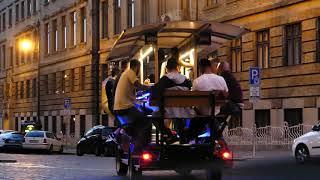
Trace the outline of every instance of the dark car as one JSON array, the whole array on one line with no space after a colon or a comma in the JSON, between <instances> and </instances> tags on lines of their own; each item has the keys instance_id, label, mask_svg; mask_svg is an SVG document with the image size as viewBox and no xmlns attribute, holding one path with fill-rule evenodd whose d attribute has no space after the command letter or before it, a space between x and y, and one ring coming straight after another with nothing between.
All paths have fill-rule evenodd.
<instances>
[{"instance_id":1,"label":"dark car","mask_svg":"<svg viewBox=\"0 0 320 180\"><path fill-rule=\"evenodd\" d=\"M92 128L88 131L85 134L80 140L77 145L77 154L78 156L82 156L84 154L94 154L97 156L101 156L99 155L104 154L106 156L114 156L116 144L113 142L106 143L106 140L110 134L112 134L115 129L113 128L108 127L100 125Z\"/></svg>"},{"instance_id":2,"label":"dark car","mask_svg":"<svg viewBox=\"0 0 320 180\"><path fill-rule=\"evenodd\" d=\"M22 150L22 145L24 141L24 134L17 132L8 132L0 135L0 149L4 151L11 150Z\"/></svg>"}]
</instances>

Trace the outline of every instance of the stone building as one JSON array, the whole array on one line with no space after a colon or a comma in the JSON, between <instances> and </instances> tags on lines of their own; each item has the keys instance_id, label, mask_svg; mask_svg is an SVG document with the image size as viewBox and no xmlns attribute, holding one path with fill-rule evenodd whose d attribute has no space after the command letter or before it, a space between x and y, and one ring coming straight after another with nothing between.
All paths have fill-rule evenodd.
<instances>
[{"instance_id":1,"label":"stone building","mask_svg":"<svg viewBox=\"0 0 320 180\"><path fill-rule=\"evenodd\" d=\"M82 0L0 0L0 17L1 21L0 32L0 60L1 64L0 85L0 110L0 129L10 129L21 130L21 124L26 121L37 121L39 110L42 129L52 131L56 133L61 132L78 137L95 124L110 124L104 118L100 118L100 122L95 122L95 74L93 60L93 33L96 27L92 22L93 6L92 1ZM189 1L183 0L179 1L159 0L100 0L100 47L99 51L100 59L100 83L106 76L109 68L106 64L106 58L115 40L124 29L143 24L159 22L166 15L172 20L190 19L194 12L191 13L191 5ZM20 46L24 40L31 40L33 47L28 52ZM65 100L70 100L71 104L70 110L65 110Z\"/></svg>"},{"instance_id":2,"label":"stone building","mask_svg":"<svg viewBox=\"0 0 320 180\"><path fill-rule=\"evenodd\" d=\"M242 119L243 120L237 124L246 127L252 127L254 122L259 127L271 125L272 126L281 126L285 121L290 126L301 124L313 125L320 120L320 78L319 33L320 1L314 0L271 0L267 1L247 0L221 0L207 1L204 3L210 3L200 14L201 20L214 20L235 25L244 26L252 31L236 41L227 45L214 54L222 59L231 61L232 65L232 70L240 81L245 95L246 103ZM259 66L262 70L261 93L261 99L254 103L249 103L249 68Z\"/></svg>"},{"instance_id":3,"label":"stone building","mask_svg":"<svg viewBox=\"0 0 320 180\"><path fill-rule=\"evenodd\" d=\"M222 60L229 60L232 64L232 69L243 87L246 102L242 120L233 126L252 127L254 121L259 127L268 125L281 126L285 120L291 125L302 123L313 124L319 119L320 93L320 75L318 34L319 30L320 1L288 0L271 0L267 1L247 0L176 0L100 0L100 28L100 47L99 51L100 59L100 83L106 76L109 68L106 63L106 58L115 40L124 29L143 24L154 23L165 20L213 20L248 27L252 32L212 53L211 56L217 56ZM96 96L95 76L93 56L94 43L93 34L98 26L93 23L93 0L0 0L0 129L21 129L21 123L25 121L36 121L40 111L40 118L43 129L58 132L62 131L66 134L78 137L95 124L95 100ZM250 66L258 66L262 67L261 99L253 104L249 102L248 70ZM21 42L26 39L32 41L34 46L31 51L24 51L21 47ZM65 110L65 100L70 100L71 104L70 110ZM101 117L99 124L113 124Z\"/></svg>"}]
</instances>

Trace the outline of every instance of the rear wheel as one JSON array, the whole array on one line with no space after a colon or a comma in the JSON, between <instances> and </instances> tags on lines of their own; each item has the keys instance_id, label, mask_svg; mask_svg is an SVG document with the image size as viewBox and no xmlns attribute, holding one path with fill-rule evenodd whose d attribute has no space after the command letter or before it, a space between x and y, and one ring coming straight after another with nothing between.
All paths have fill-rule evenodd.
<instances>
[{"instance_id":1,"label":"rear wheel","mask_svg":"<svg viewBox=\"0 0 320 180\"><path fill-rule=\"evenodd\" d=\"M131 156L130 149L129 154L129 160L128 164L129 176L129 180L136 180L141 178L142 174L142 173L141 169L136 169L135 166L134 160Z\"/></svg>"},{"instance_id":2,"label":"rear wheel","mask_svg":"<svg viewBox=\"0 0 320 180\"><path fill-rule=\"evenodd\" d=\"M49 149L48 150L48 154L52 154L53 152L53 145L50 145Z\"/></svg>"},{"instance_id":3,"label":"rear wheel","mask_svg":"<svg viewBox=\"0 0 320 180\"><path fill-rule=\"evenodd\" d=\"M124 164L121 159L122 157L122 153L119 149L116 153L116 169L118 176L126 176L128 171L128 165Z\"/></svg>"},{"instance_id":4,"label":"rear wheel","mask_svg":"<svg viewBox=\"0 0 320 180\"><path fill-rule=\"evenodd\" d=\"M83 156L84 153L82 151L80 147L81 146L77 146L77 148L76 152L77 156Z\"/></svg>"},{"instance_id":5,"label":"rear wheel","mask_svg":"<svg viewBox=\"0 0 320 180\"><path fill-rule=\"evenodd\" d=\"M296 147L295 156L296 162L300 164L303 164L307 162L310 156L308 148L304 145L298 145L297 149Z\"/></svg>"},{"instance_id":6,"label":"rear wheel","mask_svg":"<svg viewBox=\"0 0 320 180\"><path fill-rule=\"evenodd\" d=\"M59 153L62 154L64 150L63 146L61 144L60 150L59 148Z\"/></svg>"},{"instance_id":7,"label":"rear wheel","mask_svg":"<svg viewBox=\"0 0 320 180\"><path fill-rule=\"evenodd\" d=\"M99 146L98 145L96 146L94 152L95 150L95 155L97 156L101 156L101 151Z\"/></svg>"}]
</instances>

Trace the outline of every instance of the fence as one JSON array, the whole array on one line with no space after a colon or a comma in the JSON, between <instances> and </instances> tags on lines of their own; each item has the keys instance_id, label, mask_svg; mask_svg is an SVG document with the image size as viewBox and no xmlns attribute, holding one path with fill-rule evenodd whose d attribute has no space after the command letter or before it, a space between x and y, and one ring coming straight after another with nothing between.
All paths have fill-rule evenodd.
<instances>
[{"instance_id":1,"label":"fence","mask_svg":"<svg viewBox=\"0 0 320 180\"><path fill-rule=\"evenodd\" d=\"M226 129L223 134L226 141L230 146L237 147L245 147L250 148L254 151L259 148L264 150L277 147L277 148L281 148L290 149L292 144L293 140L302 135L310 131L313 125L307 125L301 124L294 126L289 127L287 123L284 123L282 127L274 127L270 126L257 128L255 126L252 128L244 128L240 127L233 129Z\"/></svg>"}]
</instances>

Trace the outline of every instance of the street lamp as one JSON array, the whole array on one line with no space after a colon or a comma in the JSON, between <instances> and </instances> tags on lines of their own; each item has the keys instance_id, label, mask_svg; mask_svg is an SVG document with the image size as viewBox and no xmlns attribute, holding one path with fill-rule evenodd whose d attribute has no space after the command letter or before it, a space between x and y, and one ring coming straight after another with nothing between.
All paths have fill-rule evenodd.
<instances>
[{"instance_id":1,"label":"street lamp","mask_svg":"<svg viewBox=\"0 0 320 180\"><path fill-rule=\"evenodd\" d=\"M21 40L19 45L21 50L25 52L29 52L34 51L34 46L33 42L29 39L25 39L27 38Z\"/></svg>"}]
</instances>

